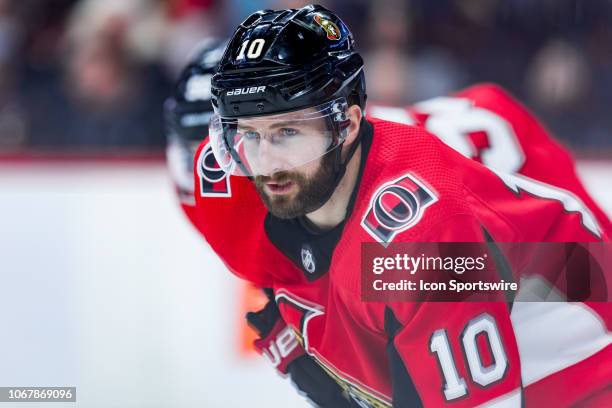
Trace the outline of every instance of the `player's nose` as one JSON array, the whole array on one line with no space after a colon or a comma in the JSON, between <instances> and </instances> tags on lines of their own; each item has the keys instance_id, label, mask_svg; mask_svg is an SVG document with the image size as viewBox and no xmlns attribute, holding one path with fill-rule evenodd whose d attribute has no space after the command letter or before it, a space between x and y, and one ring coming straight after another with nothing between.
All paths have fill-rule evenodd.
<instances>
[{"instance_id":1,"label":"player's nose","mask_svg":"<svg viewBox=\"0 0 612 408\"><path fill-rule=\"evenodd\" d=\"M268 175L284 169L283 167L286 163L282 150L278 146L271 142L266 138L262 138L259 145L258 152L258 167L261 174Z\"/></svg>"}]
</instances>

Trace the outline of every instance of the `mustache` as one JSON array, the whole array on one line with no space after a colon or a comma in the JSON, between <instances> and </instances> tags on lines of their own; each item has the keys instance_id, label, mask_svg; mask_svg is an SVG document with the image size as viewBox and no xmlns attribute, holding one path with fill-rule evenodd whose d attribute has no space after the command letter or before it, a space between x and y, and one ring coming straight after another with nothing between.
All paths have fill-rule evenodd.
<instances>
[{"instance_id":1,"label":"mustache","mask_svg":"<svg viewBox=\"0 0 612 408\"><path fill-rule=\"evenodd\" d=\"M264 176L260 175L255 177L255 181L259 184L263 184L271 182L280 184L285 183L291 181L297 181L300 177L293 173L286 171L280 171L282 172L275 173L270 176Z\"/></svg>"}]
</instances>

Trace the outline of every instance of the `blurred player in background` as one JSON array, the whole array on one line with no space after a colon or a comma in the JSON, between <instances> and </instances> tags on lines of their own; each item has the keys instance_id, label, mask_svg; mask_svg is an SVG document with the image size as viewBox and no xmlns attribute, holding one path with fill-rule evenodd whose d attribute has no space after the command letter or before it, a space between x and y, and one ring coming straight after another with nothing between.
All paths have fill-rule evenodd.
<instances>
[{"instance_id":1,"label":"blurred player in background","mask_svg":"<svg viewBox=\"0 0 612 408\"><path fill-rule=\"evenodd\" d=\"M584 190L574 172L572 159L567 152L554 142L532 116L515 101L499 88L489 85L479 85L452 96L427 101L405 109L375 106L369 110L375 116L385 116L396 121L424 127L464 155L502 172L517 173L560 187L576 195L592 214L599 229L604 231L609 228L609 221ZM178 186L182 185L182 203L188 216L234 273L244 277L261 286L274 286L269 279L270 273L255 253L250 252L249 247L265 250L268 257L275 253L259 223L265 211L250 180L242 177L226 177L214 160L210 146L205 140L199 150L196 172L196 197L199 205L194 209L187 178L174 173ZM273 344L289 335L273 301L261 313L249 315L249 321L263 333L257 347L267 352L281 372L289 372L294 380L316 403L326 406L338 406L355 403L376 405L385 404L391 400L398 406L401 396L392 396L378 395L365 384L351 384L336 371L322 364L326 371L322 370L304 353L304 349L291 342L290 352L275 354ZM181 79L187 85L190 81L189 76L193 75L198 83L202 73L192 68L187 69ZM227 231L229 220L237 220L240 229L233 236ZM321 26L327 34L335 29L331 18L323 20ZM176 147L169 147L169 163L176 162ZM346 391L341 393L330 378L335 378ZM264 241L264 247L252 244L259 241ZM344 398L347 394L356 394L352 399ZM192 113L197 117L199 109L193 109ZM483 398L476 396L468 404ZM191 170L191 166L185 165L182 170ZM202 133L193 139L202 138L206 133ZM433 401L435 397L427 396L426 400ZM211 96L204 90L200 95ZM417 388L416 393L426 392ZM273 292L268 292L273 300Z\"/></svg>"},{"instance_id":2,"label":"blurred player in background","mask_svg":"<svg viewBox=\"0 0 612 408\"><path fill-rule=\"evenodd\" d=\"M195 204L194 191L193 168L194 156L198 146L208 134L208 123L213 113L210 89L211 78L227 44L223 41L215 39L206 39L196 49L178 78L173 95L166 100L164 108L167 140L166 158L170 173L182 208L189 219L193 219L192 211Z\"/></svg>"}]
</instances>

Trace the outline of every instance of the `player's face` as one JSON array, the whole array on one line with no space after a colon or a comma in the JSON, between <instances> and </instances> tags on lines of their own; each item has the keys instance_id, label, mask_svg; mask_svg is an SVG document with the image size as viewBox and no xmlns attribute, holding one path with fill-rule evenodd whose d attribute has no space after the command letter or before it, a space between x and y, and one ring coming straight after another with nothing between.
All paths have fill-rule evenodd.
<instances>
[{"instance_id":1,"label":"player's face","mask_svg":"<svg viewBox=\"0 0 612 408\"><path fill-rule=\"evenodd\" d=\"M250 166L255 174L261 174L254 178L255 185L268 210L277 217L287 219L306 214L317 208L320 202L329 195L329 190L333 188L333 153L325 154L330 143L329 134L325 127L325 119L292 121L286 114L282 121L275 121L273 116L269 121L263 122L259 119L255 123L247 119L238 121L238 132L243 135L244 152Z\"/></svg>"},{"instance_id":2,"label":"player's face","mask_svg":"<svg viewBox=\"0 0 612 408\"><path fill-rule=\"evenodd\" d=\"M256 188L268 210L276 217L284 219L290 219L307 214L318 208L321 202L328 198L335 185L333 181L334 177L334 152L330 152L315 162L311 162L304 166L288 171L281 171L269 176L256 176L254 180Z\"/></svg>"}]
</instances>

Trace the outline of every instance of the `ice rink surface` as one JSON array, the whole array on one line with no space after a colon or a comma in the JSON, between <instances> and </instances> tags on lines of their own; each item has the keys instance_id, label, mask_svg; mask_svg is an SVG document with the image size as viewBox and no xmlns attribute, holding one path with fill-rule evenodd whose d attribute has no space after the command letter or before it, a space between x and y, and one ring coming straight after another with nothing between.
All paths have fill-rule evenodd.
<instances>
[{"instance_id":1,"label":"ice rink surface","mask_svg":"<svg viewBox=\"0 0 612 408\"><path fill-rule=\"evenodd\" d=\"M238 352L239 325L242 320L238 307L239 285L183 216L177 203L163 162L133 163L45 162L0 162L0 260L0 386L77 386L77 403L47 404L54 407L120 408L189 407L295 407L308 406L289 384L256 356L246 357ZM588 190L608 214L612 214L612 165L611 161L580 161L579 172ZM40 406L44 404L20 403L16 407Z\"/></svg>"}]
</instances>

